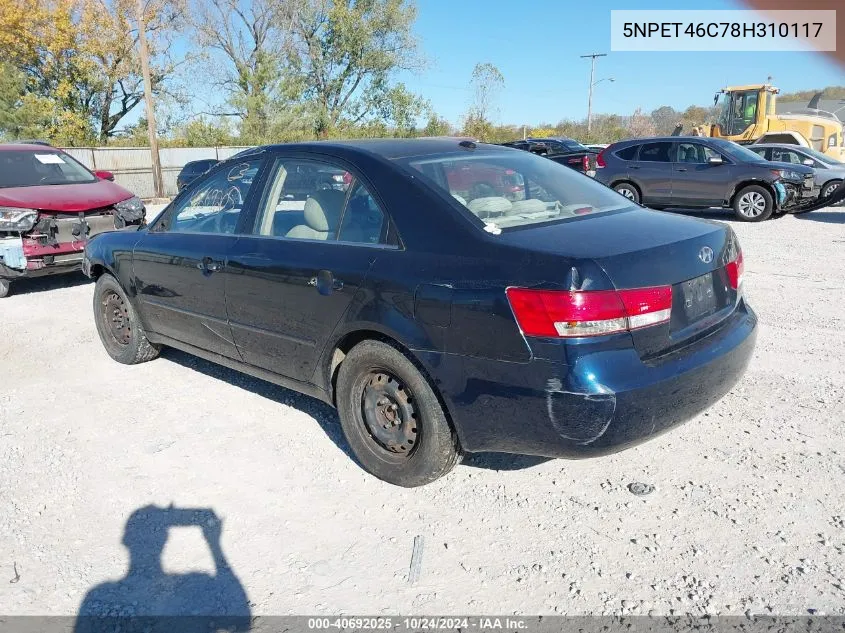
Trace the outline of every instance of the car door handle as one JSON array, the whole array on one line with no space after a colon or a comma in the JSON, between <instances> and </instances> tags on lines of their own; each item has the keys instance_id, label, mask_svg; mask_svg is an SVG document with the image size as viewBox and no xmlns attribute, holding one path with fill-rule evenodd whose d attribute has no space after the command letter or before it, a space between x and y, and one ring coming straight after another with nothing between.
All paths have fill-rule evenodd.
<instances>
[{"instance_id":1,"label":"car door handle","mask_svg":"<svg viewBox=\"0 0 845 633\"><path fill-rule=\"evenodd\" d=\"M636 165L632 165L628 167L633 170L637 170L640 169L640 166Z\"/></svg>"},{"instance_id":2,"label":"car door handle","mask_svg":"<svg viewBox=\"0 0 845 633\"><path fill-rule=\"evenodd\" d=\"M338 279L332 279L332 283L331 286L333 290L340 290L344 287L344 283ZM313 287L317 287L318 283L317 277L313 277L308 281L308 285Z\"/></svg>"},{"instance_id":3,"label":"car door handle","mask_svg":"<svg viewBox=\"0 0 845 633\"><path fill-rule=\"evenodd\" d=\"M676 171L683 172L687 171L687 168L676 168Z\"/></svg>"},{"instance_id":4,"label":"car door handle","mask_svg":"<svg viewBox=\"0 0 845 633\"><path fill-rule=\"evenodd\" d=\"M308 282L307 282L309 286L315 287L320 294L327 295L331 294L334 291L339 291L344 287L344 283L340 280L334 277L332 272L328 270L320 270L315 277L310 278Z\"/></svg>"},{"instance_id":5,"label":"car door handle","mask_svg":"<svg viewBox=\"0 0 845 633\"><path fill-rule=\"evenodd\" d=\"M201 261L196 264L197 268L203 271L208 273L221 271L223 267L223 262L216 261L209 257L204 257Z\"/></svg>"}]
</instances>

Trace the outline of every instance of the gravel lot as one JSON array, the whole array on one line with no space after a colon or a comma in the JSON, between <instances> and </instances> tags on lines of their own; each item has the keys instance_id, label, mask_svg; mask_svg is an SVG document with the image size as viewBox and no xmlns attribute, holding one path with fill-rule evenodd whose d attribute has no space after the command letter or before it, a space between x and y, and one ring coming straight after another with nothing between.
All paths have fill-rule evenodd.
<instances>
[{"instance_id":1,"label":"gravel lot","mask_svg":"<svg viewBox=\"0 0 845 633\"><path fill-rule=\"evenodd\" d=\"M845 613L845 211L840 208L749 225L732 222L745 250L747 293L762 322L754 361L741 384L713 409L679 429L628 452L594 460L562 461L498 455L474 455L447 477L423 489L398 489L366 475L350 458L333 410L314 400L173 351L150 363L130 368L111 362L100 345L91 316L92 285L80 276L20 283L0 305L0 358L3 388L0 394L0 613L75 615L88 591L104 582L125 580L116 590L100 590L122 613L143 612L152 605L179 611L209 600L213 608L235 609L247 599L252 614L659 613L762 614ZM222 518L222 552L234 576L214 572L216 559L193 520L208 526L207 516L142 510L125 537L138 556L130 567L123 531L132 512L150 505L209 509ZM419 574L408 571L416 536L422 547ZM641 498L628 491L630 482L653 484L655 491ZM714 212L706 216L729 221L730 215Z\"/></svg>"}]
</instances>

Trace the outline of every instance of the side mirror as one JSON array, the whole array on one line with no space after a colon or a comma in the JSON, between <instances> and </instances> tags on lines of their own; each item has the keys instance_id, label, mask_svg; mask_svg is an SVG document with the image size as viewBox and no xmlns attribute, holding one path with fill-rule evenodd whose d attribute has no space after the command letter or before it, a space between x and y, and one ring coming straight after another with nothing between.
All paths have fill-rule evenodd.
<instances>
[{"instance_id":1,"label":"side mirror","mask_svg":"<svg viewBox=\"0 0 845 633\"><path fill-rule=\"evenodd\" d=\"M718 165L722 165L724 163L723 159L719 156L716 156L708 158L707 163L714 166Z\"/></svg>"},{"instance_id":2,"label":"side mirror","mask_svg":"<svg viewBox=\"0 0 845 633\"><path fill-rule=\"evenodd\" d=\"M814 165L814 161L811 159L806 159L802 161L803 165L804 165L812 167Z\"/></svg>"},{"instance_id":3,"label":"side mirror","mask_svg":"<svg viewBox=\"0 0 845 633\"><path fill-rule=\"evenodd\" d=\"M103 180L114 181L115 178L113 172L103 170L99 170L94 172L94 174L98 179Z\"/></svg>"}]
</instances>

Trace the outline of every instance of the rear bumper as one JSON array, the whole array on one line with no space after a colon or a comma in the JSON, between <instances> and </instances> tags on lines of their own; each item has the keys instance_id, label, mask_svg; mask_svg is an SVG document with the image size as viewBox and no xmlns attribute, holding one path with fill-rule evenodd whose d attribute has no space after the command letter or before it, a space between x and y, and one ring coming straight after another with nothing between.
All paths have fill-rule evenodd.
<instances>
[{"instance_id":1,"label":"rear bumper","mask_svg":"<svg viewBox=\"0 0 845 633\"><path fill-rule=\"evenodd\" d=\"M527 363L510 363L444 354L422 354L442 393L465 451L491 451L573 458L595 456L615 452L650 439L690 419L716 403L742 376L752 355L756 337L757 316L741 301L737 309L718 329L702 339L666 357L644 364L634 349L613 348L576 356L566 363L535 359Z\"/></svg>"}]
</instances>

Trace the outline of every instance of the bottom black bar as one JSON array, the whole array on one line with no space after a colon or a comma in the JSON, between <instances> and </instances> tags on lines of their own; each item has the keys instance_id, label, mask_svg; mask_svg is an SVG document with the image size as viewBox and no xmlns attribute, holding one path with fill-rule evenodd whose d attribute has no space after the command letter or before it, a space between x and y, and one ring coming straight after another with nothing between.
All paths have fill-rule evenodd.
<instances>
[{"instance_id":1,"label":"bottom black bar","mask_svg":"<svg viewBox=\"0 0 845 633\"><path fill-rule=\"evenodd\" d=\"M23 616L0 616L0 633L202 633L246 631L253 633L293 633L318 631L420 633L432 631L539 633L757 633L845 633L845 616L720 616L704 617L682 616L658 617L636 616L328 616L137 616L128 617L88 616L73 617Z\"/></svg>"}]
</instances>

